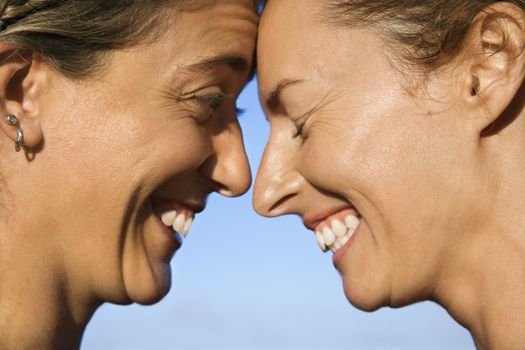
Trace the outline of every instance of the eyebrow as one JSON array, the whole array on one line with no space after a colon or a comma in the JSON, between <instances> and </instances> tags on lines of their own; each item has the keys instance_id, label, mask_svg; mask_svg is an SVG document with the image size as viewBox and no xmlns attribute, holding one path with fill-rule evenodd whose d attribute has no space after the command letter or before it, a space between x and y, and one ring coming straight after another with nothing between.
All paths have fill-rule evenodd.
<instances>
[{"instance_id":1,"label":"eyebrow","mask_svg":"<svg viewBox=\"0 0 525 350\"><path fill-rule=\"evenodd\" d=\"M288 79L284 79L279 81L271 91L268 96L266 100L266 106L271 110L275 110L281 103L281 95L284 90L289 87L303 82L305 80L295 79L297 80Z\"/></svg>"},{"instance_id":2,"label":"eyebrow","mask_svg":"<svg viewBox=\"0 0 525 350\"><path fill-rule=\"evenodd\" d=\"M206 57L202 59L198 62L186 67L186 70L196 72L206 72L217 68L224 67L228 67L235 71L240 72L244 72L251 68L248 62L245 58L236 55L230 54L211 57Z\"/></svg>"}]
</instances>

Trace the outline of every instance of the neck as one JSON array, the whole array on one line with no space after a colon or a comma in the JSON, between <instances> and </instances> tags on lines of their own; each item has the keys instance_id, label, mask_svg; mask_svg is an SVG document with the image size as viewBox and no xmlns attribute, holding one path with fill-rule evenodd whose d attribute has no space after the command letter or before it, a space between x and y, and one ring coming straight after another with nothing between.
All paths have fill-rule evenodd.
<instances>
[{"instance_id":1,"label":"neck","mask_svg":"<svg viewBox=\"0 0 525 350\"><path fill-rule=\"evenodd\" d=\"M1 231L0 238L0 349L79 349L84 330L89 320L97 308L98 304L73 293L61 267L60 260L50 254L51 249L45 249L51 242L42 242L35 246L35 237L18 232L11 232Z\"/></svg>"},{"instance_id":2,"label":"neck","mask_svg":"<svg viewBox=\"0 0 525 350\"><path fill-rule=\"evenodd\" d=\"M520 155L494 165L501 170L497 186L486 186L487 192L494 189L494 195L484 202L485 212L479 216L479 222L483 222L483 227L474 228L475 232L467 232L458 241L453 252L449 256L448 263L435 290L434 299L444 306L454 319L467 328L471 333L478 349L521 349L525 343L525 180L525 163L516 159L525 159L525 151ZM516 150L515 144L513 148L506 148L507 155L512 149ZM485 192L484 197L490 197Z\"/></svg>"},{"instance_id":3,"label":"neck","mask_svg":"<svg viewBox=\"0 0 525 350\"><path fill-rule=\"evenodd\" d=\"M451 276L442 280L436 294L436 300L445 307L454 319L464 326L471 332L478 349L517 349L522 347L525 342L525 248L510 247L511 242L501 242L497 244L472 246L468 249L475 249L480 255L479 259L469 260L469 267L464 266Z\"/></svg>"}]
</instances>

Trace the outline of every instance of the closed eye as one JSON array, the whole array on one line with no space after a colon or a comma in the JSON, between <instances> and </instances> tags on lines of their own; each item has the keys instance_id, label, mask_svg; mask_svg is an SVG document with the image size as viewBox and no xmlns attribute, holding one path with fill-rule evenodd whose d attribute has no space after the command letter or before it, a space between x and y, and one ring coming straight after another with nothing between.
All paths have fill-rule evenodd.
<instances>
[{"instance_id":1,"label":"closed eye","mask_svg":"<svg viewBox=\"0 0 525 350\"><path fill-rule=\"evenodd\" d=\"M221 93L217 93L217 94L202 96L195 96L197 99L205 103L211 107L214 111L217 111L221 106L223 102L233 99L230 95L228 95ZM246 112L245 109L237 108L236 109L236 113L237 117L240 117Z\"/></svg>"},{"instance_id":2,"label":"closed eye","mask_svg":"<svg viewBox=\"0 0 525 350\"><path fill-rule=\"evenodd\" d=\"M178 102L186 102L193 101L198 103L202 106L212 109L212 114L217 112L220 108L223 102L230 100L234 97L221 92L207 95L200 95L199 93L195 92L185 96L181 96L178 92L169 88L162 92L167 97L171 100L174 100ZM236 108L236 113L238 117L242 116L245 112L245 110L240 108Z\"/></svg>"},{"instance_id":3,"label":"closed eye","mask_svg":"<svg viewBox=\"0 0 525 350\"><path fill-rule=\"evenodd\" d=\"M222 103L226 101L231 99L231 96L221 93L216 93L216 94L200 96L198 95L194 95L193 98L205 104L210 107L215 111L217 111L220 107Z\"/></svg>"},{"instance_id":4,"label":"closed eye","mask_svg":"<svg viewBox=\"0 0 525 350\"><path fill-rule=\"evenodd\" d=\"M295 134L294 135L294 139L300 137L304 136L303 135L303 131L306 123L304 121L302 124L297 127L297 130Z\"/></svg>"}]
</instances>

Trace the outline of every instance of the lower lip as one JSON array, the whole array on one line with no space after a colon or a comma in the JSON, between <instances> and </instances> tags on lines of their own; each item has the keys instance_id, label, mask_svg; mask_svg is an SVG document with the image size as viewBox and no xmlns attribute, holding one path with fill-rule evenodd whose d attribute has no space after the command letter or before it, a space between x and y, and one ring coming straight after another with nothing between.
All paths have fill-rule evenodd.
<instances>
[{"instance_id":1,"label":"lower lip","mask_svg":"<svg viewBox=\"0 0 525 350\"><path fill-rule=\"evenodd\" d=\"M338 267L343 257L347 250L351 248L356 237L359 233L361 226L361 222L355 230L351 238L339 249L333 254L333 260L332 258L333 263L336 268Z\"/></svg>"}]
</instances>

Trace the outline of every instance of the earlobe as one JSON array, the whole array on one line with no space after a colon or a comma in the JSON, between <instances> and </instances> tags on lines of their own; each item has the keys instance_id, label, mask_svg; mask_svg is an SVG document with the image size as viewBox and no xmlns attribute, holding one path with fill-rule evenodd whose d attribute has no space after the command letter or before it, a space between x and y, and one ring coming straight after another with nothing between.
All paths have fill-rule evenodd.
<instances>
[{"instance_id":1,"label":"earlobe","mask_svg":"<svg viewBox=\"0 0 525 350\"><path fill-rule=\"evenodd\" d=\"M0 46L0 118L0 128L3 132L15 145L15 150L23 146L27 148L32 148L38 146L41 142L43 137L40 125L40 116L38 112L37 86L42 83L42 76L37 72L39 63L35 63L35 58L32 51L21 49L9 44L2 43Z\"/></svg>"},{"instance_id":2,"label":"earlobe","mask_svg":"<svg viewBox=\"0 0 525 350\"><path fill-rule=\"evenodd\" d=\"M491 5L480 12L471 25L464 49L467 56L467 69L468 75L465 88L468 92L468 101L473 109L478 109L477 118L474 122L476 130L481 134L485 129L496 122L513 100L519 91L523 82L525 73L525 56L524 52L525 36L525 14L521 8L511 4L502 2Z\"/></svg>"}]
</instances>

